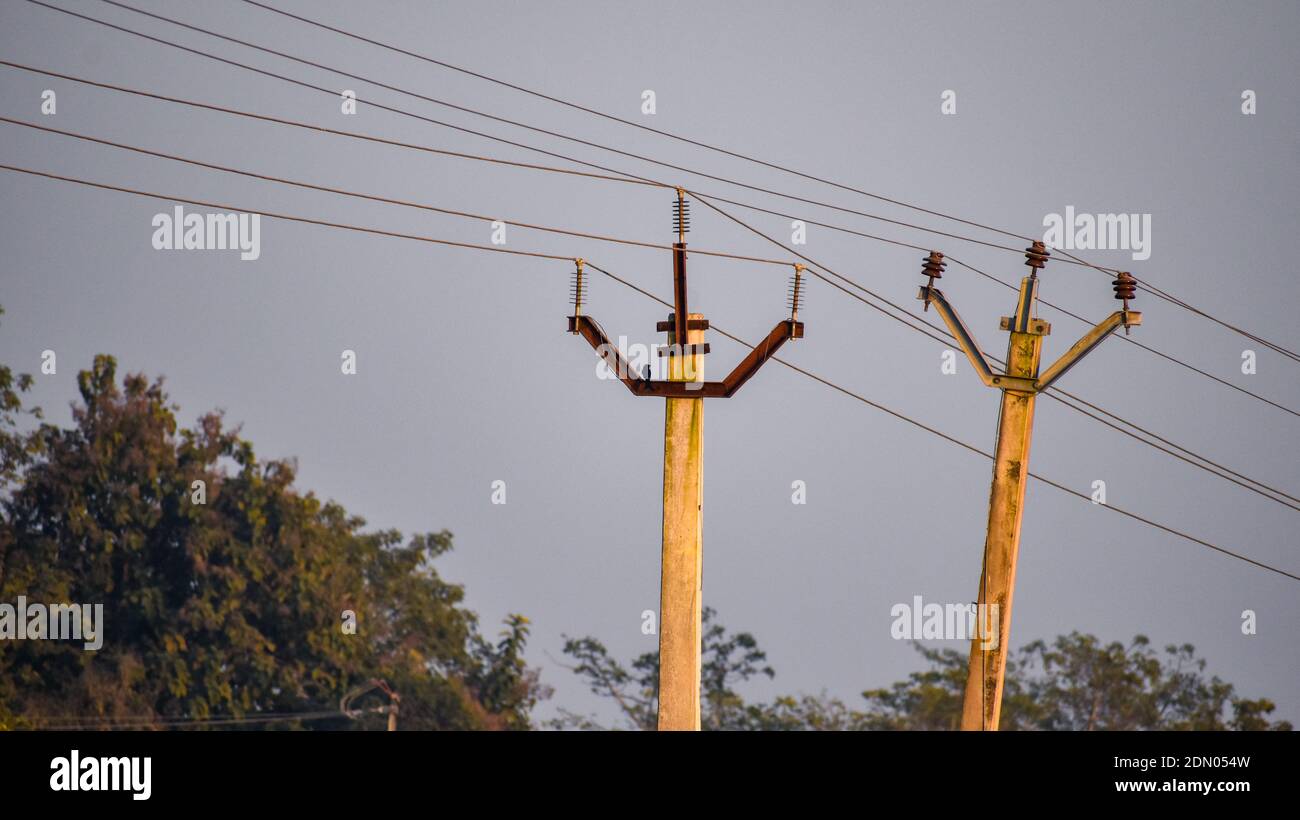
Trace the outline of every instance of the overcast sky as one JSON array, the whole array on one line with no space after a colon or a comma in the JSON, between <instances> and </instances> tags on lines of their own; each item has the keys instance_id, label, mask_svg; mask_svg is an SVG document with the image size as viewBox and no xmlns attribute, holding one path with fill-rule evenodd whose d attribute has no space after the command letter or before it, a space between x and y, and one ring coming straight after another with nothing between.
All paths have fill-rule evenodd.
<instances>
[{"instance_id":1,"label":"overcast sky","mask_svg":"<svg viewBox=\"0 0 1300 820\"><path fill-rule=\"evenodd\" d=\"M38 378L34 400L65 424L77 374L99 352L116 354L123 369L164 376L185 422L221 407L266 458L297 457L300 484L385 528L453 531L456 547L438 569L465 588L488 633L511 611L533 619L529 658L557 692L540 716L562 707L612 720L612 712L556 662L566 635L595 635L622 659L657 648L640 615L658 607L663 406L598 377L590 346L564 332L570 265L263 219L260 259L242 262L236 251L155 251L151 219L175 204L3 172L3 352L5 363L37 373L43 349L58 352L58 374ZM331 24L639 122L1021 234L1041 235L1047 213L1150 214L1150 259L1117 250L1082 252L1098 264L1121 265L1188 302L1295 350L1297 192L1300 188L1299 9L1294 3L810 3L275 3ZM706 403L705 600L730 628L754 632L778 675L745 690L751 696L823 691L851 702L920 668L911 643L890 638L893 604L973 600L988 514L989 461L771 362L734 398ZM1300 722L1300 603L1296 583L1031 481L1026 502L1011 642L1015 645L1080 629L1107 640L1191 643L1242 695L1275 699L1280 717ZM671 196L662 190L477 163L199 111L2 67L3 115L243 169L523 222L671 243ZM362 98L355 116L342 115L339 100L15 0L0 9L3 59L150 91L441 148L553 165L561 161L366 106L367 99L630 172L947 252L1013 283L1026 272L1021 255L760 194L489 121L89 1L53 3ZM143 7L433 97L760 186L1022 248L1023 243L708 152L331 34L235 1L137 2ZM1295 573L1300 567L1295 513L1043 399L1038 407L1031 468L1085 494L1103 479L1109 502ZM1233 469L1297 494L1297 418L1112 337L1063 379L1062 387ZM817 281L803 313L807 334L782 354L821 376L985 450L992 450L998 401L963 358L944 376L939 345ZM3 162L188 198L487 245L489 224L276 185L2 124ZM1300 407L1299 365L1208 321L1144 294L1133 338L1291 408ZM753 341L784 316L787 268L693 255L690 304L719 326ZM913 310L921 252L810 227L804 253ZM508 228L508 248L585 257L666 298L672 295L667 253ZM1013 292L952 266L941 284L987 352L1003 355ZM588 309L612 336L649 344L666 310L618 283L595 277ZM1041 297L1095 320L1116 308L1107 277L1053 261L1042 275ZM787 260L794 257L695 204L691 246ZM1085 332L1085 325L1044 307L1049 363ZM719 379L745 352L713 332L706 373ZM759 228L788 241L789 219L736 210ZM57 92L57 115L41 116L42 90ZM357 351L358 374L341 374L342 350ZM1257 613L1258 635L1242 635L1242 611ZM791 482L806 481L807 504L791 504ZM1245 349L1257 351L1257 374L1240 372ZM943 91L956 92L956 115L940 113ZM1257 114L1242 114L1243 90L1256 92ZM506 481L506 505L490 503L495 480ZM640 113L645 89L656 92L656 114Z\"/></svg>"}]
</instances>

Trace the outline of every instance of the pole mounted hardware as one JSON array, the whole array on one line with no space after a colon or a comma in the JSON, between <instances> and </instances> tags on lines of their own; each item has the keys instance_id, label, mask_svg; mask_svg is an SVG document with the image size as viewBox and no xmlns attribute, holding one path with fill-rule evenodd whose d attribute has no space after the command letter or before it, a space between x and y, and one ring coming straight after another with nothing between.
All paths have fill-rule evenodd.
<instances>
[{"instance_id":1,"label":"pole mounted hardware","mask_svg":"<svg viewBox=\"0 0 1300 820\"><path fill-rule=\"evenodd\" d=\"M798 312L804 299L803 290L804 286L803 273L805 266L799 263L795 263L788 290L788 305L791 312L790 321L798 322Z\"/></svg>"},{"instance_id":2,"label":"pole mounted hardware","mask_svg":"<svg viewBox=\"0 0 1300 820\"><path fill-rule=\"evenodd\" d=\"M803 337L803 324L797 317L803 300L804 266L796 263L788 291L790 318L782 321L720 382L704 382L703 361L710 347L703 341L709 320L688 310L686 233L689 229L689 208L684 189L678 187L673 205L673 227L677 237L673 247L674 312L656 328L668 334L668 346L659 352L668 357L666 380L651 380L648 374L635 373L595 320L582 312L584 289L584 262L577 258L573 284L574 310L568 321L569 332L582 335L634 395L665 398L662 543L659 624L659 676L657 729L697 732L701 727L703 525L703 398L730 398L787 340Z\"/></svg>"},{"instance_id":3,"label":"pole mounted hardware","mask_svg":"<svg viewBox=\"0 0 1300 820\"><path fill-rule=\"evenodd\" d=\"M933 303L985 385L1002 390L986 538L976 612L977 630L972 639L961 723L962 730L998 730L1026 485L1036 397L1122 325L1125 329L1141 323L1141 314L1128 308L1136 293L1136 279L1123 272L1113 282L1116 297L1124 306L1091 329L1045 372L1039 372L1043 340L1051 326L1035 316L1040 273L1051 255L1041 241L1026 249L1026 263L1031 273L1022 280L1014 316L1001 318L1001 328L1010 332L1005 372L995 372L964 323L935 284L945 266L942 253L932 252L925 258L922 272L927 279L918 296L928 306Z\"/></svg>"},{"instance_id":4,"label":"pole mounted hardware","mask_svg":"<svg viewBox=\"0 0 1300 820\"><path fill-rule=\"evenodd\" d=\"M388 715L387 731L395 731L401 698L399 694L395 691L382 679L371 679L348 691L340 700L340 711L350 719L357 720L367 713ZM367 709L360 709L352 708L351 704L360 697L374 690L380 690L388 697L389 701L388 705L372 707Z\"/></svg>"},{"instance_id":5,"label":"pole mounted hardware","mask_svg":"<svg viewBox=\"0 0 1300 820\"><path fill-rule=\"evenodd\" d=\"M573 282L574 312L568 319L568 332L583 336L634 395L664 398L728 398L734 395L787 340L804 338L804 324L796 317L803 298L803 265L796 265L789 292L791 317L782 321L721 381L680 380L676 379L652 380L646 374L635 372L598 323L590 316L582 313L585 286L583 260L577 259ZM701 342L689 343L695 332L709 329L709 320L689 314L688 306L685 234L689 231L689 205L683 189L678 187L673 205L674 228L678 240L673 244L674 310L665 321L657 323L657 331L668 332L668 346L660 349L660 355L691 358L710 352L710 345Z\"/></svg>"},{"instance_id":6,"label":"pole mounted hardware","mask_svg":"<svg viewBox=\"0 0 1300 820\"><path fill-rule=\"evenodd\" d=\"M946 267L943 254L932 250L923 262L923 275L928 276L928 283L923 289L921 297L924 303L923 312L927 312L930 304L934 281L942 277L943 271Z\"/></svg>"},{"instance_id":7,"label":"pole mounted hardware","mask_svg":"<svg viewBox=\"0 0 1300 820\"><path fill-rule=\"evenodd\" d=\"M571 287L571 295L574 308L574 316L581 316L581 311L586 295L585 273L584 268L585 260L581 258L577 258L574 260L576 268L572 278Z\"/></svg>"},{"instance_id":8,"label":"pole mounted hardware","mask_svg":"<svg viewBox=\"0 0 1300 820\"><path fill-rule=\"evenodd\" d=\"M1123 301L1123 309L1115 312L1092 328L1058 360L1040 375L1025 376L995 372L967 327L940 290L933 285L946 266L942 253L933 250L924 260L922 274L928 278L928 283L920 288L918 298L924 302L926 309L933 304L986 386L1026 393L1038 393L1048 388L1117 329L1122 327L1126 330L1141 323L1141 312L1129 310L1129 302L1136 296L1136 281L1128 272L1122 272L1113 282L1115 298ZM1035 317L1039 280L1037 274L1050 256L1042 242L1035 242L1026 251L1026 263L1031 269L1031 274L1022 280L1015 316L1001 318L1001 329L1042 337L1050 334L1051 324Z\"/></svg>"}]
</instances>

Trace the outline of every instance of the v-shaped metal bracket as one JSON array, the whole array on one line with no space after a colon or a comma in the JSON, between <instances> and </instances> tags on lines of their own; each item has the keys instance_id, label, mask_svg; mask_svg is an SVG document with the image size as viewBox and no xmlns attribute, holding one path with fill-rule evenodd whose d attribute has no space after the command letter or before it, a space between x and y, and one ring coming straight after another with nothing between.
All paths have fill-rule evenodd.
<instances>
[{"instance_id":1,"label":"v-shaped metal bracket","mask_svg":"<svg viewBox=\"0 0 1300 820\"><path fill-rule=\"evenodd\" d=\"M1124 309L1113 313L1086 333L1072 347L1044 372L1031 378L1011 375L995 371L965 324L940 290L932 282L941 275L943 254L932 252L926 261L924 273L930 276L929 284L921 286L918 296L928 306L933 304L986 386L1026 393L1038 393L1047 389L1120 327L1127 328L1141 324L1141 312L1129 310L1127 303L1133 294L1132 276L1123 273L1115 281L1116 298L1124 299ZM1045 336L1051 332L1050 324L1033 316L1039 281L1035 272L1022 280L1015 316L1001 318L1001 328L1010 332ZM1035 249L1030 249L1032 262Z\"/></svg>"},{"instance_id":2,"label":"v-shaped metal bracket","mask_svg":"<svg viewBox=\"0 0 1300 820\"><path fill-rule=\"evenodd\" d=\"M804 325L797 317L802 293L802 265L796 264L790 297L791 317L778 323L762 342L754 346L748 355L721 381L654 380L634 370L597 322L581 312L584 285L583 260L578 259L574 290L574 315L568 317L568 332L583 336L607 365L634 395L667 398L728 398L734 395L787 340L804 338ZM709 344L686 344L690 338L700 338L709 327L709 320L688 314L685 233L688 229L689 207L682 189L678 189L674 212L678 241L673 244L674 276L674 311L665 322L657 323L657 330L668 332L669 345L660 351L662 355L693 357L709 353Z\"/></svg>"}]
</instances>

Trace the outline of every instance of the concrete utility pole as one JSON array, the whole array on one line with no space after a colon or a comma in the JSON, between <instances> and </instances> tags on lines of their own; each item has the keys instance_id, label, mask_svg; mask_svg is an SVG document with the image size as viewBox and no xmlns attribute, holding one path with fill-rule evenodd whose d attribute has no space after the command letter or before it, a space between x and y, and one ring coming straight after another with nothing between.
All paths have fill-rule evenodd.
<instances>
[{"instance_id":1,"label":"concrete utility pole","mask_svg":"<svg viewBox=\"0 0 1300 820\"><path fill-rule=\"evenodd\" d=\"M665 409L662 550L660 629L660 676L658 729L700 730L700 690L702 638L702 598L703 398L666 398ZM703 382L703 354L695 352L669 358L668 380L676 382ZM694 351L702 349L705 330L691 328L692 320L702 324L702 314L688 314L687 346ZM668 332L669 348L677 343L675 327Z\"/></svg>"},{"instance_id":2,"label":"concrete utility pole","mask_svg":"<svg viewBox=\"0 0 1300 820\"><path fill-rule=\"evenodd\" d=\"M1006 373L995 373L960 318L933 283L944 270L943 254L931 251L922 270L930 279L918 294L928 308L933 303L985 384L1002 391L987 531L976 613L977 630L972 640L961 727L965 730L996 730L999 725L1012 607L1036 396L1122 325L1126 330L1141 323L1141 313L1128 310L1128 301L1135 297L1136 281L1126 272L1114 279L1115 298L1123 300L1123 308L1093 328L1040 377L1039 370L1043 339L1050 333L1050 324L1035 317L1040 270L1050 256L1042 242L1035 242L1025 253L1032 273L1022 280L1015 315L1001 319L1001 329L1010 331ZM989 635L990 609L998 623L998 635Z\"/></svg>"},{"instance_id":3,"label":"concrete utility pole","mask_svg":"<svg viewBox=\"0 0 1300 820\"><path fill-rule=\"evenodd\" d=\"M390 701L388 708L387 732L395 732L397 729L397 723L400 701L400 696L391 689L387 691Z\"/></svg>"},{"instance_id":4,"label":"concrete utility pole","mask_svg":"<svg viewBox=\"0 0 1300 820\"><path fill-rule=\"evenodd\" d=\"M703 358L710 350L703 337L710 324L700 313L688 313L685 234L689 229L689 212L684 189L678 189L674 207L674 225L678 241L673 244L674 278L674 312L656 328L668 333L668 346L660 353L669 357L666 380L651 380L648 374L635 373L598 324L581 310L585 291L584 260L577 259L573 290L574 314L569 317L569 332L582 335L634 395L665 398L663 507L660 633L659 707L657 725L660 730L699 730L702 635L702 600L703 398L730 398L788 339L803 338L803 323L796 318L801 296L803 266L796 264L791 293L791 319L781 321L721 383L703 380Z\"/></svg>"}]
</instances>

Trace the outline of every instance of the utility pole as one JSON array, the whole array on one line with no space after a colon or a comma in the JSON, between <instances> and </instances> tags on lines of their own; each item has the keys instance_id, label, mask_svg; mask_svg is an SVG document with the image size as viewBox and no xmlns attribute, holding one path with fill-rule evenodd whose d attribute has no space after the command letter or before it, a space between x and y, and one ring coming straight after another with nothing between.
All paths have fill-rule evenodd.
<instances>
[{"instance_id":1,"label":"utility pole","mask_svg":"<svg viewBox=\"0 0 1300 820\"><path fill-rule=\"evenodd\" d=\"M390 689L386 689L388 695L390 700L387 710L388 713L387 726L387 732L395 732L397 729L397 723L400 701L400 695Z\"/></svg>"},{"instance_id":2,"label":"utility pole","mask_svg":"<svg viewBox=\"0 0 1300 820\"><path fill-rule=\"evenodd\" d=\"M661 575L659 703L657 725L659 730L699 730L702 626L703 399L731 397L789 339L803 338L803 323L796 318L801 297L803 266L796 264L791 291L791 319L781 321L722 382L703 381L703 358L710 350L703 337L710 324L702 314L688 312L685 233L689 230L689 206L683 189L678 188L674 205L674 228L678 238L673 247L674 312L656 328L668 334L668 345L659 352L668 357L666 380L651 380L648 373L634 373L623 356L595 321L581 312L585 288L584 261L577 260L573 287L574 313L569 319L569 332L582 335L634 395L665 398L663 509Z\"/></svg>"},{"instance_id":3,"label":"utility pole","mask_svg":"<svg viewBox=\"0 0 1300 820\"><path fill-rule=\"evenodd\" d=\"M369 679L364 683L348 691L340 700L340 712L351 719L358 720L366 713L387 714L387 731L394 733L397 729L397 721L401 696L382 679ZM351 709L351 703L363 695L374 690L379 690L387 695L389 702L387 706L379 706L366 709Z\"/></svg>"},{"instance_id":4,"label":"utility pole","mask_svg":"<svg viewBox=\"0 0 1300 820\"><path fill-rule=\"evenodd\" d=\"M658 728L700 730L700 696L702 625L703 398L666 398L665 407L660 629L660 678ZM703 315L686 313L686 352L669 357L668 381L694 383L703 382ZM679 340L674 316L669 319L668 340L670 352ZM676 266L684 266L684 243L677 243L674 252Z\"/></svg>"},{"instance_id":5,"label":"utility pole","mask_svg":"<svg viewBox=\"0 0 1300 820\"><path fill-rule=\"evenodd\" d=\"M970 655L961 726L962 730L998 730L1017 564L1036 397L1122 325L1126 330L1141 323L1141 313L1129 310L1128 302L1136 296L1136 281L1124 271L1113 281L1115 296L1124 306L1091 329L1043 374L1039 373L1042 344L1051 326L1036 317L1038 274L1050 255L1041 241L1025 251L1031 274L1022 280L1014 316L1001 318L1001 329L1011 331L1004 374L995 372L958 315L934 284L945 267L942 253L931 252L924 262L923 274L929 278L917 298L934 305L986 385L1002 391L985 547ZM990 620L997 620L998 635L991 635Z\"/></svg>"}]
</instances>

